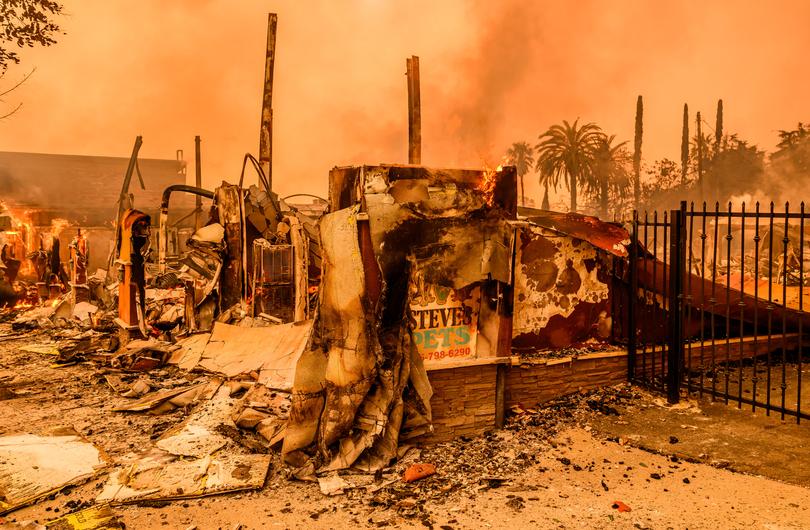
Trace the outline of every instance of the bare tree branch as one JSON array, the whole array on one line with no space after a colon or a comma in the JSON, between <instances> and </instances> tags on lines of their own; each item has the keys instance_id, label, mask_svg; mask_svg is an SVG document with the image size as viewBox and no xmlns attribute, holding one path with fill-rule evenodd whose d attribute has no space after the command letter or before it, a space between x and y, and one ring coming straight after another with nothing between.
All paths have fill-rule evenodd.
<instances>
[{"instance_id":1,"label":"bare tree branch","mask_svg":"<svg viewBox=\"0 0 810 530\"><path fill-rule=\"evenodd\" d=\"M16 89L29 79L36 70L35 66L30 72L23 77L20 81L10 88L0 93L0 97L10 93Z\"/></svg>"},{"instance_id":2,"label":"bare tree branch","mask_svg":"<svg viewBox=\"0 0 810 530\"><path fill-rule=\"evenodd\" d=\"M23 103L21 102L10 112L4 115L0 116L0 120L6 119L14 114L22 107Z\"/></svg>"}]
</instances>

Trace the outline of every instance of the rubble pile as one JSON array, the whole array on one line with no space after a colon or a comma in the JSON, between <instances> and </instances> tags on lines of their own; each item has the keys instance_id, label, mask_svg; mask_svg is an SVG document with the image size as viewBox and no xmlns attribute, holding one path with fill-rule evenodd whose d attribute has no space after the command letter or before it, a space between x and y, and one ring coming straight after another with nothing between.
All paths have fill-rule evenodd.
<instances>
[{"instance_id":1,"label":"rubble pile","mask_svg":"<svg viewBox=\"0 0 810 530\"><path fill-rule=\"evenodd\" d=\"M372 480L367 477L347 473L330 477L331 492L344 493L351 499L375 508L393 511L403 518L426 519L425 503L429 501L440 504L451 503L456 495L473 498L477 495L491 489L511 486L516 476L528 468L538 466L540 459L559 443L553 440L562 432L572 427L580 427L591 431L590 420L594 414L616 415L620 407L627 407L643 396L627 384L570 395L532 408L512 407L505 429L491 432L479 437L464 437L423 448L402 447L397 462L375 474ZM422 478L412 481L407 480L408 474L414 467L428 465L435 471Z\"/></svg>"}]
</instances>

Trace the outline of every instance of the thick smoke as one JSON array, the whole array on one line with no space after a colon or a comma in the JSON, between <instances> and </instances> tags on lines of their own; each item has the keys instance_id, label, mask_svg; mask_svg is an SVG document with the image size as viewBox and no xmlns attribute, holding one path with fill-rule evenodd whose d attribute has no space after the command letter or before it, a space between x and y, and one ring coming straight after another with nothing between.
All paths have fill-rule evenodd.
<instances>
[{"instance_id":1,"label":"thick smoke","mask_svg":"<svg viewBox=\"0 0 810 530\"><path fill-rule=\"evenodd\" d=\"M806 91L810 78L803 51L810 46L810 34L803 26L810 17L810 4L798 1L734 5L703 3L697 11L691 3L630 2L609 6L599 2L536 2L465 0L394 2L375 0L292 2L258 1L64 0L69 14L62 22L67 33L55 47L27 52L23 64L10 70L7 79L17 79L35 65L38 72L12 96L24 105L14 117L0 123L0 150L128 156L135 135L144 135L143 157L174 159L175 149L183 148L187 160L193 160L193 135L202 135L204 185L212 187L224 179L236 180L243 154L257 149L267 11L279 12L274 105L274 185L281 195L299 192L325 194L328 170L334 165L407 161L405 57L419 55L422 72L423 156L424 164L475 167L498 162L510 143L524 140L534 143L539 133L563 119L593 121L623 140L632 140L635 97L643 93L645 105L644 161L677 157L682 103L709 114L720 96L727 103L726 128L770 151L776 142L776 131L810 114ZM528 177L526 194L541 199L534 177Z\"/></svg>"}]
</instances>

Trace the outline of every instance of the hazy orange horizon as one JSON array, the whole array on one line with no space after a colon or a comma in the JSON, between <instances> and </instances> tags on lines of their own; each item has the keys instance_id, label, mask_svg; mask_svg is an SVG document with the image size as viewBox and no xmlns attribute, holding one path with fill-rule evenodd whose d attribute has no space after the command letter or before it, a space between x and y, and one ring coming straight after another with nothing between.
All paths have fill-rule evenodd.
<instances>
[{"instance_id":1,"label":"hazy orange horizon","mask_svg":"<svg viewBox=\"0 0 810 530\"><path fill-rule=\"evenodd\" d=\"M2 83L7 86L36 66L35 75L5 99L7 104L24 103L18 114L0 122L0 150L128 156L136 134L144 137L142 157L173 158L177 148L193 166L193 136L202 135L204 184L211 187L224 179L237 180L243 153L257 151L267 12L279 13L274 98L274 188L279 194L306 193L325 195L328 170L335 165L407 161L405 58L413 54L421 58L424 165L472 168L498 161L512 141L535 141L539 133L562 119L592 121L631 144L636 96L645 96L644 160L679 157L682 104L686 102L713 126L716 100L724 98L726 130L772 150L778 132L810 118L810 72L804 58L810 39L804 27L810 18L810 3L797 1L763 3L622 1L609 5L597 2L442 1L391 2L374 0L296 2L203 0L157 1L65 0L64 34L54 47L26 51L23 64L11 67ZM540 200L538 185L528 178L526 194Z\"/></svg>"}]
</instances>

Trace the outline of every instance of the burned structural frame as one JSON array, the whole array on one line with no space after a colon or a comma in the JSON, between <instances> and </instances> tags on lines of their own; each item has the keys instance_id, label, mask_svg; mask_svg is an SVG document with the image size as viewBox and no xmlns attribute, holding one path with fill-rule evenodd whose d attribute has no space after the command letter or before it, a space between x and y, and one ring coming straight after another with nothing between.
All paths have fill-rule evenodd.
<instances>
[{"instance_id":1,"label":"burned structural frame","mask_svg":"<svg viewBox=\"0 0 810 530\"><path fill-rule=\"evenodd\" d=\"M480 302L477 324L481 338L476 345L474 357L509 357L511 306L510 278L513 249L513 229L508 222L516 217L516 172L512 167L499 171L429 169L417 166L381 165L334 169L330 174L330 212L320 223L324 265L320 294L320 309L312 348L303 355L297 367L289 422L282 451L288 464L321 473L350 466L370 471L382 468L394 457L399 442L430 432L432 390L427 378L423 356L409 326L412 305L427 294L446 293L464 303L476 289Z\"/></svg>"}]
</instances>

